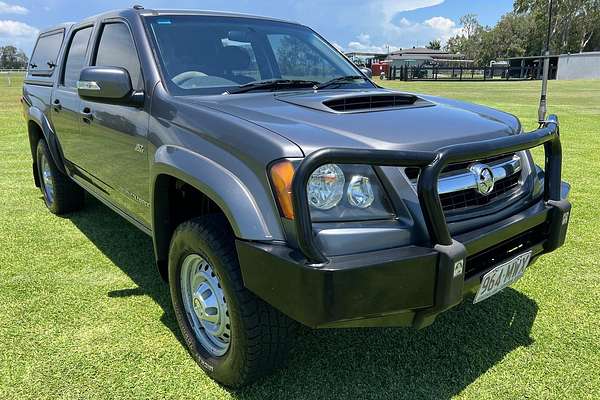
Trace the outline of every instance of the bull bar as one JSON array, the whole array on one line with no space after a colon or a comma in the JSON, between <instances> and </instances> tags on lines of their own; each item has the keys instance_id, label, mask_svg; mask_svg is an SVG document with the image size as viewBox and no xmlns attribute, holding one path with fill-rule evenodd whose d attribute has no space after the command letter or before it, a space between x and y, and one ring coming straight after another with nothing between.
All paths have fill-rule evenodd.
<instances>
[{"instance_id":1,"label":"bull bar","mask_svg":"<svg viewBox=\"0 0 600 400\"><path fill-rule=\"evenodd\" d=\"M307 156L296 170L292 184L295 229L299 248L309 262L315 266L326 264L329 260L320 250L315 240L306 189L309 178L315 169L327 163L356 164L364 164L380 166L413 167L421 168L417 186L418 197L432 246L451 246L454 242L448 228L438 192L438 181L440 174L448 164L468 161L525 150L544 145L545 159L544 201L561 201L561 176L562 154L559 132L559 123L556 115L550 115L542 127L531 132L488 140L448 146L433 152L415 151L373 150L334 148L321 149Z\"/></svg>"}]
</instances>

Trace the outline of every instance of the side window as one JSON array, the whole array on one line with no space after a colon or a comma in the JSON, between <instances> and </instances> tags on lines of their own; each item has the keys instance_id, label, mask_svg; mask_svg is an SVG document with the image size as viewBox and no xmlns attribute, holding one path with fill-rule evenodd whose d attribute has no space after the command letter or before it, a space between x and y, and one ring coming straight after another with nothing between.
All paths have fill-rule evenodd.
<instances>
[{"instance_id":1,"label":"side window","mask_svg":"<svg viewBox=\"0 0 600 400\"><path fill-rule=\"evenodd\" d=\"M124 23L110 23L104 25L98 46L94 65L99 66L121 67L126 69L130 76L133 88L137 90L142 89L143 85L139 60L134 43L128 28Z\"/></svg>"},{"instance_id":2,"label":"side window","mask_svg":"<svg viewBox=\"0 0 600 400\"><path fill-rule=\"evenodd\" d=\"M62 83L67 87L76 87L76 84L79 79L80 73L85 63L85 56L90 36L92 31L92 27L89 27L76 31L72 38L65 61L65 65Z\"/></svg>"},{"instance_id":3,"label":"side window","mask_svg":"<svg viewBox=\"0 0 600 400\"><path fill-rule=\"evenodd\" d=\"M51 75L55 68L59 51L63 40L64 32L63 30L60 31L40 36L37 42L30 61L29 73L32 75Z\"/></svg>"}]
</instances>

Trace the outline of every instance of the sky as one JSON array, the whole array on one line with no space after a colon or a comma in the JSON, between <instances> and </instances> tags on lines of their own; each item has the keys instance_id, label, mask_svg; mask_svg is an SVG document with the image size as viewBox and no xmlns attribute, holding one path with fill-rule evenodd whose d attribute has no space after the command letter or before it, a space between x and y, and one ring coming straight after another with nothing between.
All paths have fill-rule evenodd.
<instances>
[{"instance_id":1,"label":"sky","mask_svg":"<svg viewBox=\"0 0 600 400\"><path fill-rule=\"evenodd\" d=\"M477 14L482 24L493 25L505 13L511 11L513 0L296 0L265 1L261 0L196 0L125 0L86 1L82 0L0 0L0 45L13 44L30 54L39 30L62 22L75 21L112 9L127 8L138 2L148 8L174 8L231 11L270 16L295 21L310 26L343 51L377 51L386 52L388 48L393 49L425 45L431 40L438 39L443 42L460 31L459 17L468 13Z\"/></svg>"}]
</instances>

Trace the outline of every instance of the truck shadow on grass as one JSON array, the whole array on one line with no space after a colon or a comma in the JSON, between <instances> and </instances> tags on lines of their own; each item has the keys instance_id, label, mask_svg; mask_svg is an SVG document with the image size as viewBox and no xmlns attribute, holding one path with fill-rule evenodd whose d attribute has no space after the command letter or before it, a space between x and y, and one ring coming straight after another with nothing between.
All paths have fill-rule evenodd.
<instances>
[{"instance_id":1,"label":"truck shadow on grass","mask_svg":"<svg viewBox=\"0 0 600 400\"><path fill-rule=\"evenodd\" d=\"M476 306L468 299L460 306L444 314L430 327L420 331L407 328L316 330L300 328L295 346L286 367L263 380L242 390L230 391L231 395L240 399L263 399L274 398L297 399L337 398L420 399L448 399L459 393L516 348L531 345L530 332L537 313L537 303L515 290L509 288ZM183 342L171 307L168 287L160 278L155 268L151 239L95 200L89 199L85 211L71 215L70 219L106 256L135 282L138 288L112 291L108 293L109 297L149 296L164 309L163 322Z\"/></svg>"}]
</instances>

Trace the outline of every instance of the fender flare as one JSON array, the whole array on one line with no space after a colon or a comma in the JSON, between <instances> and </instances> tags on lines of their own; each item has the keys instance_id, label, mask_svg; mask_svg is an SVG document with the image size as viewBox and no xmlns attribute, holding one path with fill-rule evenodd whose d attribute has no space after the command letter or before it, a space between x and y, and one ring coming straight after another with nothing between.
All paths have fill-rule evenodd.
<instances>
[{"instance_id":1,"label":"fender flare","mask_svg":"<svg viewBox=\"0 0 600 400\"><path fill-rule=\"evenodd\" d=\"M27 111L28 125L30 121L38 125L47 144L54 162L57 167L63 174L68 175L64 163L64 157L58 139L45 114L37 107L30 106ZM30 145L33 159L35 160L36 154L35 154L37 143L32 143L30 137Z\"/></svg>"},{"instance_id":2,"label":"fender flare","mask_svg":"<svg viewBox=\"0 0 600 400\"><path fill-rule=\"evenodd\" d=\"M284 238L279 219L279 214L268 193L264 189L251 191L248 184L222 165L206 157L182 147L173 145L163 145L156 150L151 168L152 231L157 260L164 259L168 250L170 238L161 233L161 226L164 222L164 216L158 205L160 201L160 193L156 193L157 182L160 176L168 176L176 178L195 188L209 198L222 209L230 224L236 237L248 240L267 241L275 240ZM258 176L254 175L257 181L249 183L255 187L260 184Z\"/></svg>"}]
</instances>

